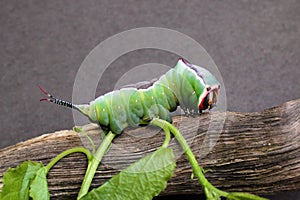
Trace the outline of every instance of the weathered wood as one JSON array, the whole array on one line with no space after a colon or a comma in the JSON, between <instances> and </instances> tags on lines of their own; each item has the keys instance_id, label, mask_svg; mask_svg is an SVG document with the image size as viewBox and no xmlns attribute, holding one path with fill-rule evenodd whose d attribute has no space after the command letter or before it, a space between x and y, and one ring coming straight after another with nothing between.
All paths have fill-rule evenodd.
<instances>
[{"instance_id":1,"label":"weathered wood","mask_svg":"<svg viewBox=\"0 0 300 200\"><path fill-rule=\"evenodd\" d=\"M260 194L272 194L282 191L300 190L300 99L288 102L280 106L257 113L239 113L229 112L223 113L213 112L194 117L174 117L174 124L178 126L182 125L181 131L189 142L193 151L198 156L198 160L203 167L212 170L206 173L206 177L216 186L227 191L245 191ZM156 129L147 127L142 127L134 130L129 130L114 140L114 144L99 167L93 182L94 187L100 185L126 166L160 146L164 137L162 133L158 133ZM73 147L82 146L82 141L76 132L65 130L40 136L4 149L0 150L0 179L7 167L14 167L25 160L42 161L45 165L53 158L62 151ZM85 172L87 161L82 154L76 153L61 160L49 173L48 180L52 199L74 199L79 189ZM191 180L191 169L184 155L175 144L171 145L177 150L177 168L174 176L169 182L166 191L162 194L189 194L202 193L197 180ZM226 119L219 138L215 126L209 126L210 119L217 119L225 115ZM88 133L99 140L99 129L94 125L88 125L84 127ZM213 141L217 141L210 152L207 144L213 144ZM212 131L209 138L206 134L208 127ZM207 156L202 152L208 152Z\"/></svg>"}]
</instances>

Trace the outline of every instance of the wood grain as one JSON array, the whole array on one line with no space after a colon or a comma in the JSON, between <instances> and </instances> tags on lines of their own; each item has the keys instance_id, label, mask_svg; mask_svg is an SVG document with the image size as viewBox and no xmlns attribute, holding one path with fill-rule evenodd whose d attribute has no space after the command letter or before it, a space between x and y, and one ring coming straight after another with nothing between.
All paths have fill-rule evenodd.
<instances>
[{"instance_id":1,"label":"wood grain","mask_svg":"<svg viewBox=\"0 0 300 200\"><path fill-rule=\"evenodd\" d=\"M194 117L178 116L174 118L174 125L178 127L189 143L199 162L206 169L211 169L205 174L209 181L219 188L228 191L242 191L268 195L283 191L300 190L300 99L282 104L277 107L254 113L243 113L229 112L223 113L215 112L205 113L200 116ZM128 130L115 140L110 150L99 167L92 185L94 187L101 185L119 171L133 162L158 148L162 143L164 136L157 128L149 127L141 127L136 129ZM46 164L59 153L67 149L88 144L85 138L70 130L65 130L43 135L0 150L0 179L9 167L14 167L26 160L40 161ZM48 179L51 199L75 199L80 187L86 169L87 161L83 154L76 153L63 159L49 172ZM202 192L197 180L191 180L191 168L182 151L173 139L171 145L176 153L177 165L174 176L168 183L168 187L161 195L182 194L196 194ZM94 139L98 145L101 138L99 134L100 130L97 126L90 124L83 127ZM223 119L225 124L221 123Z\"/></svg>"}]
</instances>

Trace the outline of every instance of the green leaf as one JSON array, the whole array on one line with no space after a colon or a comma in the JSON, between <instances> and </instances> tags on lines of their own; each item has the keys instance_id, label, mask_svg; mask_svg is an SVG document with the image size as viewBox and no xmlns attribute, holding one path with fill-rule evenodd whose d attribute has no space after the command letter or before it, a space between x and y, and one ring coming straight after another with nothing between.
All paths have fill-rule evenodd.
<instances>
[{"instance_id":1,"label":"green leaf","mask_svg":"<svg viewBox=\"0 0 300 200\"><path fill-rule=\"evenodd\" d=\"M171 148L161 148L153 153L141 159L111 178L110 180L101 186L93 190L86 195L80 200L94 200L98 199L113 200L117 199L122 200L139 200L141 199L146 200L150 200L155 196L165 189L167 184L167 180L172 177L175 169L175 163L174 156L173 152Z\"/></svg>"},{"instance_id":2,"label":"green leaf","mask_svg":"<svg viewBox=\"0 0 300 200\"><path fill-rule=\"evenodd\" d=\"M30 186L30 197L31 197L35 200L48 200L50 199L50 195L48 191L48 186L46 177L47 173L47 171L45 167L41 168L36 172L36 175Z\"/></svg>"},{"instance_id":3,"label":"green leaf","mask_svg":"<svg viewBox=\"0 0 300 200\"><path fill-rule=\"evenodd\" d=\"M36 173L39 169L43 167L44 166L40 163L33 162L29 161L25 161L20 165L15 168L10 168L4 173L3 180L4 185L3 186L2 191L0 195L1 200L28 200L29 198L29 188L32 181L35 177Z\"/></svg>"},{"instance_id":4,"label":"green leaf","mask_svg":"<svg viewBox=\"0 0 300 200\"><path fill-rule=\"evenodd\" d=\"M225 198L228 200L266 200L268 199L264 198L248 193L238 192L231 192L233 193L229 193L229 195Z\"/></svg>"}]
</instances>

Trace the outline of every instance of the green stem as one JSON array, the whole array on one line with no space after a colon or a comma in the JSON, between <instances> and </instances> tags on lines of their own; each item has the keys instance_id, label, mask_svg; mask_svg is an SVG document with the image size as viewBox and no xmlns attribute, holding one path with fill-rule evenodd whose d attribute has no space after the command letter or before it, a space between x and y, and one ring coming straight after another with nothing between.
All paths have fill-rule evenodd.
<instances>
[{"instance_id":1,"label":"green stem","mask_svg":"<svg viewBox=\"0 0 300 200\"><path fill-rule=\"evenodd\" d=\"M74 131L80 134L83 133L86 138L87 138L91 145L92 149L92 154L95 154L95 146L93 141L90 137L86 132L86 130L85 132L82 128L78 127L75 126L73 129Z\"/></svg>"},{"instance_id":2,"label":"green stem","mask_svg":"<svg viewBox=\"0 0 300 200\"><path fill-rule=\"evenodd\" d=\"M165 147L165 148L167 147L169 143L171 138L170 131L169 127L167 126L166 121L157 119L156 118L152 120L151 123L152 124L160 127L161 128L162 128L165 133L165 139L161 147Z\"/></svg>"},{"instance_id":3,"label":"green stem","mask_svg":"<svg viewBox=\"0 0 300 200\"><path fill-rule=\"evenodd\" d=\"M168 147L171 137L169 129L165 129L167 130L164 130L165 134L165 138L164 142L161 147L166 148Z\"/></svg>"},{"instance_id":4,"label":"green stem","mask_svg":"<svg viewBox=\"0 0 300 200\"><path fill-rule=\"evenodd\" d=\"M221 196L225 197L229 194L228 193L218 189L213 186L205 177L203 173L203 168L199 166L199 165L192 151L187 143L185 139L180 133L177 128L176 129L173 125L166 121L160 119L154 118L151 123L160 127L163 128L166 126L170 129L172 133L177 140L181 146L187 157L193 169L193 173L197 176L199 182L204 189L204 190L206 194L210 191L206 190L208 189L215 192Z\"/></svg>"},{"instance_id":5,"label":"green stem","mask_svg":"<svg viewBox=\"0 0 300 200\"><path fill-rule=\"evenodd\" d=\"M44 168L46 168L46 172L47 174L49 170L60 160L64 157L70 154L75 153L84 153L87 157L88 160L91 160L92 157L89 151L89 150L86 149L82 147L79 147L75 148L69 149L63 152L58 155Z\"/></svg>"},{"instance_id":6,"label":"green stem","mask_svg":"<svg viewBox=\"0 0 300 200\"><path fill-rule=\"evenodd\" d=\"M97 150L95 154L92 158L88 165L88 167L79 193L77 199L79 199L83 197L83 196L87 194L99 164L110 145L111 145L112 141L116 135L114 133L110 132L104 137L104 138Z\"/></svg>"}]
</instances>

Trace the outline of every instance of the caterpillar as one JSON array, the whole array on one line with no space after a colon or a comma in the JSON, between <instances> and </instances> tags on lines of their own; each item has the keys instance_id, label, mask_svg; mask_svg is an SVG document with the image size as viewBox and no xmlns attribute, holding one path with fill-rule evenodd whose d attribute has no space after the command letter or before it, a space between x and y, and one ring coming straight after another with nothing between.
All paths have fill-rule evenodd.
<instances>
[{"instance_id":1,"label":"caterpillar","mask_svg":"<svg viewBox=\"0 0 300 200\"><path fill-rule=\"evenodd\" d=\"M183 109L185 113L202 113L203 110L210 109L216 105L218 93L219 95L220 85L216 78L207 70L198 66L191 64L184 59L180 58L174 68L170 69L165 75L163 75L156 81L135 87L128 87L113 91L99 97L87 104L82 104L76 105L70 102L59 99L46 92L40 85L40 90L49 98L41 98L40 101L48 101L60 105L75 109L88 117L91 122L99 124L105 130L109 130L116 134L121 134L126 127L137 127L143 122L147 122L156 117L172 123L171 112L175 111L179 105Z\"/></svg>"}]
</instances>

